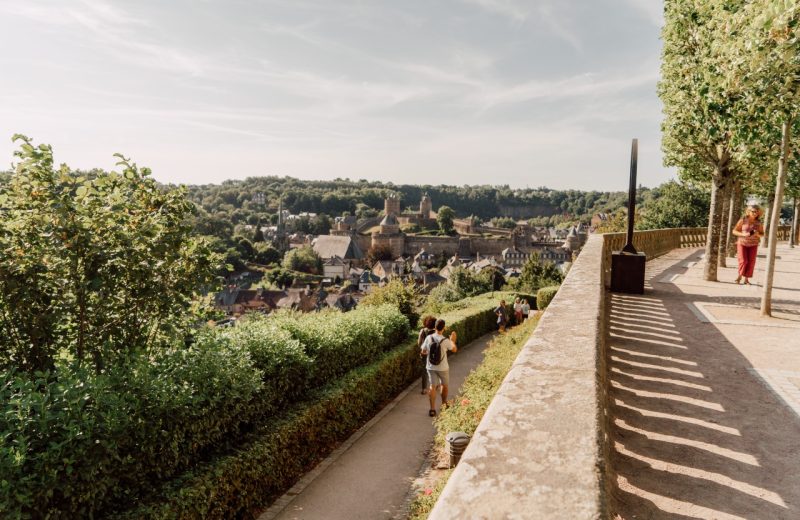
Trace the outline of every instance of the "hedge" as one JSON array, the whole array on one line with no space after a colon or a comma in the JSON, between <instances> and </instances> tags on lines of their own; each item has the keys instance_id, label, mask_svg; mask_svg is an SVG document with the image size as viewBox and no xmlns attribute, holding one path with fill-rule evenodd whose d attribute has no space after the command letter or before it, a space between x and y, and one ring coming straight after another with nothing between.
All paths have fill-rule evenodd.
<instances>
[{"instance_id":1,"label":"hedge","mask_svg":"<svg viewBox=\"0 0 800 520\"><path fill-rule=\"evenodd\" d=\"M287 331L304 346L306 353L315 360L309 375L313 388L323 385L342 375L355 367L371 361L379 354L397 345L408 333L408 321L396 308L390 305L364 306L352 312L344 313L332 311L315 314L282 313L267 319L270 325Z\"/></svg>"},{"instance_id":2,"label":"hedge","mask_svg":"<svg viewBox=\"0 0 800 520\"><path fill-rule=\"evenodd\" d=\"M422 365L415 340L409 340L369 365L355 369L276 420L243 437L239 447L209 460L164 486L159 495L145 500L118 517L128 519L150 518L167 519L214 518L252 518L260 509L287 489L308 470L378 411L383 404L410 384L421 373ZM471 308L457 310L442 316L449 330L456 330L462 346L495 328L494 308L501 297L512 301L513 293L495 293L467 299Z\"/></svg>"},{"instance_id":3,"label":"hedge","mask_svg":"<svg viewBox=\"0 0 800 520\"><path fill-rule=\"evenodd\" d=\"M539 289L536 296L536 306L538 310L545 310L556 294L560 287L561 286L547 286Z\"/></svg>"},{"instance_id":4,"label":"hedge","mask_svg":"<svg viewBox=\"0 0 800 520\"><path fill-rule=\"evenodd\" d=\"M0 516L27 518L56 517L89 517L127 504L217 451L232 449L246 433L265 423L289 404L351 369L370 362L404 339L408 330L406 317L389 305L342 313L283 315L201 335L189 349L182 346L141 359L98 376L79 370L61 369L57 379L45 374L35 382L15 373L0 374L0 396L5 404L0 419L0 463Z\"/></svg>"}]
</instances>

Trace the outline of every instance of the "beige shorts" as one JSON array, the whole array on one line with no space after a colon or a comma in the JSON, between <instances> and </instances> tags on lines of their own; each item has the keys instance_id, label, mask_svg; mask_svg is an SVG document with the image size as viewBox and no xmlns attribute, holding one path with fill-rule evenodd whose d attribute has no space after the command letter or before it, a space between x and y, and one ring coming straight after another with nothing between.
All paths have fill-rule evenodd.
<instances>
[{"instance_id":1,"label":"beige shorts","mask_svg":"<svg viewBox=\"0 0 800 520\"><path fill-rule=\"evenodd\" d=\"M427 372L430 386L437 386L439 383L445 386L449 386L449 370L432 370L428 369Z\"/></svg>"}]
</instances>

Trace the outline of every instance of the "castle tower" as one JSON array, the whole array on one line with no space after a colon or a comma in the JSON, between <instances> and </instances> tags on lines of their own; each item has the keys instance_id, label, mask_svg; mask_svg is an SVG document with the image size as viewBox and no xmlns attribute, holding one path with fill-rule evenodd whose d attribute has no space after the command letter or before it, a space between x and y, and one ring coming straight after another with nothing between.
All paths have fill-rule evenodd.
<instances>
[{"instance_id":1,"label":"castle tower","mask_svg":"<svg viewBox=\"0 0 800 520\"><path fill-rule=\"evenodd\" d=\"M420 204L420 213L421 217L426 219L430 217L432 210L432 202L430 198L426 192L422 197Z\"/></svg>"},{"instance_id":2,"label":"castle tower","mask_svg":"<svg viewBox=\"0 0 800 520\"><path fill-rule=\"evenodd\" d=\"M562 247L571 251L577 251L581 248L580 239L577 232L577 228L573 226L570 230L568 235Z\"/></svg>"},{"instance_id":3,"label":"castle tower","mask_svg":"<svg viewBox=\"0 0 800 520\"><path fill-rule=\"evenodd\" d=\"M380 233L385 235L396 234L400 232L399 226L399 222L396 217L394 213L388 213L383 219L380 224Z\"/></svg>"},{"instance_id":4,"label":"castle tower","mask_svg":"<svg viewBox=\"0 0 800 520\"><path fill-rule=\"evenodd\" d=\"M400 199L396 195L392 194L385 199L384 214L387 215L394 214L395 216L400 215Z\"/></svg>"}]
</instances>

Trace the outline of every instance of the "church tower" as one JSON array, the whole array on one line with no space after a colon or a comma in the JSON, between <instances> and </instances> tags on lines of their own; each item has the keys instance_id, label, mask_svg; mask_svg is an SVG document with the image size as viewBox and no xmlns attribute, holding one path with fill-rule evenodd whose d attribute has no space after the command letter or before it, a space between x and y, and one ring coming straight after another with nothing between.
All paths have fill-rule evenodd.
<instances>
[{"instance_id":1,"label":"church tower","mask_svg":"<svg viewBox=\"0 0 800 520\"><path fill-rule=\"evenodd\" d=\"M432 210L432 202L430 198L426 192L422 197L420 204L420 212L421 218L426 219L430 218Z\"/></svg>"}]
</instances>

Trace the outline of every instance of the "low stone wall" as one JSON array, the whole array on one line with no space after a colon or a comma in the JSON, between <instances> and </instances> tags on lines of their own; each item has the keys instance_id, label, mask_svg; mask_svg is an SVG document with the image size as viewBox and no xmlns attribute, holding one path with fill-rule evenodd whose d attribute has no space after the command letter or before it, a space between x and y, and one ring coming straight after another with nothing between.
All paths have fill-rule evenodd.
<instances>
[{"instance_id":1,"label":"low stone wall","mask_svg":"<svg viewBox=\"0 0 800 520\"><path fill-rule=\"evenodd\" d=\"M611 477L607 466L609 421L605 359L605 289L612 251L621 249L625 241L624 233L591 236L533 334L522 350L488 409L461 460L451 476L429 518L435 520L458 518L532 518L597 519L606 517ZM705 245L706 228L684 228L638 232L634 236L634 245L651 259L680 247L701 247Z\"/></svg>"},{"instance_id":2,"label":"low stone wall","mask_svg":"<svg viewBox=\"0 0 800 520\"><path fill-rule=\"evenodd\" d=\"M598 384L597 375L606 372L600 365L603 339L604 285L600 267L603 261L603 236L597 235L590 238L562 286L505 379L429 518L435 520L458 518L561 518L580 519L601 518L605 511L604 420L601 403L605 401L603 383Z\"/></svg>"}]
</instances>

